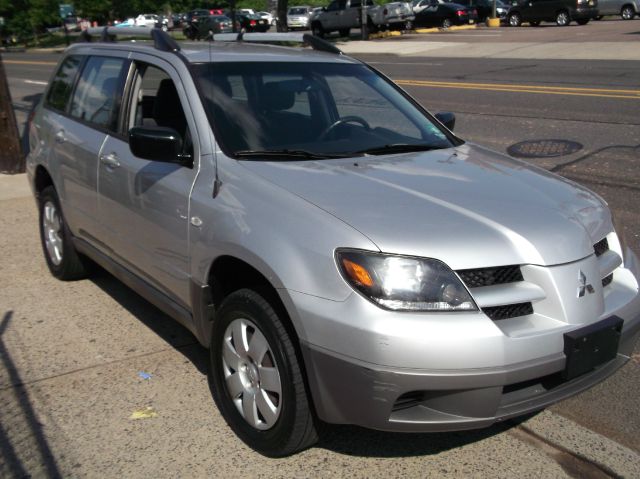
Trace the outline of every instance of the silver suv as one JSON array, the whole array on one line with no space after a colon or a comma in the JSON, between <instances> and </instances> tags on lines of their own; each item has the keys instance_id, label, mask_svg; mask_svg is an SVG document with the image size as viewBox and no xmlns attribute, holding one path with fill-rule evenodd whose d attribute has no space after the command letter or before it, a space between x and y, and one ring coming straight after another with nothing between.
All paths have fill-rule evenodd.
<instances>
[{"instance_id":1,"label":"silver suv","mask_svg":"<svg viewBox=\"0 0 640 479\"><path fill-rule=\"evenodd\" d=\"M210 379L215 402L231 428L250 446L269 457L291 454L315 443L321 422L352 424L388 431L442 431L478 428L541 408L586 389L610 375L628 360L640 330L639 263L614 225L606 202L585 188L537 168L464 141L453 134L453 114L432 115L389 79L317 38L300 34L217 35L211 44L178 45L164 31L147 31L153 43L96 42L72 45L64 54L32 122L28 174L39 208L43 252L51 273L62 280L82 278L92 259L189 329L210 352ZM278 46L277 41L302 41L313 49ZM109 28L104 40L119 32Z\"/></svg>"},{"instance_id":2,"label":"silver suv","mask_svg":"<svg viewBox=\"0 0 640 479\"><path fill-rule=\"evenodd\" d=\"M636 15L640 15L640 0L598 0L598 5L599 15L595 19L600 20L604 15L620 15L623 20L632 20Z\"/></svg>"}]
</instances>

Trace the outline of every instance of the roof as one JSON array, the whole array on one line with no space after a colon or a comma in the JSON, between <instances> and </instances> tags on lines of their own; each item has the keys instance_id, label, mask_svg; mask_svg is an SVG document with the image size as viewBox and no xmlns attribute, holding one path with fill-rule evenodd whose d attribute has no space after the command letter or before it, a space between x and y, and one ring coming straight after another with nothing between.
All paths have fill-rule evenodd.
<instances>
[{"instance_id":1,"label":"roof","mask_svg":"<svg viewBox=\"0 0 640 479\"><path fill-rule=\"evenodd\" d=\"M307 34L274 33L216 34L213 41L203 42L176 42L170 35L158 29L142 28L110 28L91 28L84 35L85 42L74 44L71 49L93 46L128 52L132 51L161 53L165 56L179 54L190 63L223 62L247 61L252 62L286 62L359 63L358 61L342 54L338 48L325 41ZM150 40L130 40L131 37L151 37ZM129 41L114 41L118 36L129 38ZM312 48L291 47L295 44L303 44ZM92 38L98 35L102 37L97 42Z\"/></svg>"}]
</instances>

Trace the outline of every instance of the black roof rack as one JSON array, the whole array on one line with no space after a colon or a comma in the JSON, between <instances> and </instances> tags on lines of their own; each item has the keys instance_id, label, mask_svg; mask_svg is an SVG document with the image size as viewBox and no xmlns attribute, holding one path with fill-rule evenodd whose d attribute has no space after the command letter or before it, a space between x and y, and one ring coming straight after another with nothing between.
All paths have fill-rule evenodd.
<instances>
[{"instance_id":1,"label":"black roof rack","mask_svg":"<svg viewBox=\"0 0 640 479\"><path fill-rule=\"evenodd\" d=\"M225 34L217 34L213 35L213 41L234 42L278 43L300 43L308 45L315 50L336 54L344 53L334 45L318 37L304 33L227 33Z\"/></svg>"},{"instance_id":2,"label":"black roof rack","mask_svg":"<svg viewBox=\"0 0 640 479\"><path fill-rule=\"evenodd\" d=\"M84 30L80 36L80 41L85 42L93 42L92 36L99 36L101 42L112 42L116 40L118 36L123 37L144 37L151 38L156 49L169 52L177 52L181 49L179 43L166 32L158 28L138 27L95 27Z\"/></svg>"}]
</instances>

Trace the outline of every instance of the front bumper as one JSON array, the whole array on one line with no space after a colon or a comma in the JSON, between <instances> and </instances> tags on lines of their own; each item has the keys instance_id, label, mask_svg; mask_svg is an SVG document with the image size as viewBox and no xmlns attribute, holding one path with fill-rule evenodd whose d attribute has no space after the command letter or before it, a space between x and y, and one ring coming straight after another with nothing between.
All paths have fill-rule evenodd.
<instances>
[{"instance_id":1,"label":"front bumper","mask_svg":"<svg viewBox=\"0 0 640 479\"><path fill-rule=\"evenodd\" d=\"M524 267L525 279L537 280L547 288L548 298L535 304L536 314L494 322L479 313L474 316L461 314L455 317L445 315L395 314L383 311L356 295L344 302L329 302L306 296L294 297L299 319L304 317L301 343L310 387L317 413L322 420L332 423L353 424L380 430L421 432L461 430L484 427L505 419L538 410L589 388L612 374L627 361L640 334L640 297L637 280L640 266L636 257L630 253L615 274L616 279L605 288L593 283L594 293L578 299L573 284L579 270L589 277L596 277L594 257L552 268ZM601 321L614 315L624 320L617 354L615 358L576 378L566 380L562 377L568 360L563 352L564 334ZM549 292L555 288L566 301L562 304ZM569 316L562 318L556 313L561 310L571 312ZM598 315L589 319L598 308Z\"/></svg>"},{"instance_id":2,"label":"front bumper","mask_svg":"<svg viewBox=\"0 0 640 479\"><path fill-rule=\"evenodd\" d=\"M594 7L578 7L571 15L571 20L593 19L597 17L599 13L598 9Z\"/></svg>"},{"instance_id":3,"label":"front bumper","mask_svg":"<svg viewBox=\"0 0 640 479\"><path fill-rule=\"evenodd\" d=\"M590 388L611 375L628 361L640 332L640 321L636 321L633 327L624 330L617 357L589 373L568 381L561 380L566 358L560 356L513 367L449 372L411 371L386 369L370 364L358 364L304 344L302 349L306 364L310 365L309 380L317 412L321 419L329 423L354 424L373 429L402 432L434 432L473 429L487 427L497 422L538 410Z\"/></svg>"}]
</instances>

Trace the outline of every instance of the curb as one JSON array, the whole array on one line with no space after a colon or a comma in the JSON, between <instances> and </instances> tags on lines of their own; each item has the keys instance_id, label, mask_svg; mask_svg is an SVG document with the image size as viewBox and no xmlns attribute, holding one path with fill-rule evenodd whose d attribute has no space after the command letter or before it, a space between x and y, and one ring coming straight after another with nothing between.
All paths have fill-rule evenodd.
<instances>
[{"instance_id":1,"label":"curb","mask_svg":"<svg viewBox=\"0 0 640 479\"><path fill-rule=\"evenodd\" d=\"M383 31L385 32L380 32L372 34L369 35L369 39L381 39L393 37L398 37L402 35L403 34L399 31Z\"/></svg>"},{"instance_id":2,"label":"curb","mask_svg":"<svg viewBox=\"0 0 640 479\"><path fill-rule=\"evenodd\" d=\"M413 34L441 33L453 31L472 30L477 28L477 25L468 25L454 26L447 28L442 28L440 27L417 29L406 32ZM390 31L386 31L375 33L369 35L369 39L372 40L384 39L403 36L403 32L394 30Z\"/></svg>"},{"instance_id":3,"label":"curb","mask_svg":"<svg viewBox=\"0 0 640 479\"><path fill-rule=\"evenodd\" d=\"M427 33L446 32L451 31L472 30L477 28L477 25L473 24L475 25L470 25L452 26L448 28L444 28L436 27L432 28L418 29L414 30L414 32L420 34Z\"/></svg>"}]
</instances>

